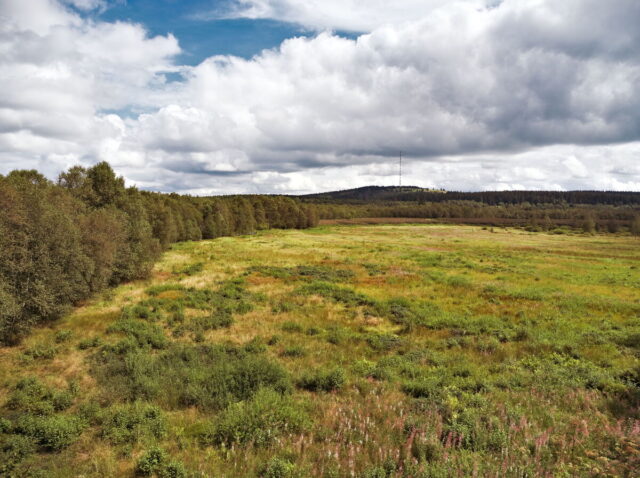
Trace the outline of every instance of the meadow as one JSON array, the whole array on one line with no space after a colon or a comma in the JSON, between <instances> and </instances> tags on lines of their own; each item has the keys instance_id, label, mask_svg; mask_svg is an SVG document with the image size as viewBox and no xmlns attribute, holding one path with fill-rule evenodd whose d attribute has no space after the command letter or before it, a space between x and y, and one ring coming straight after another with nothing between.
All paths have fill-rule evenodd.
<instances>
[{"instance_id":1,"label":"meadow","mask_svg":"<svg viewBox=\"0 0 640 478\"><path fill-rule=\"evenodd\" d=\"M155 266L150 279L123 284L84 303L50 326L35 329L19 346L0 348L0 476L70 477L143 476L172 477L365 477L632 477L640 470L640 240L625 234L533 233L519 229L429 224L319 226L308 230L267 230L251 235L173 244Z\"/></svg>"}]
</instances>

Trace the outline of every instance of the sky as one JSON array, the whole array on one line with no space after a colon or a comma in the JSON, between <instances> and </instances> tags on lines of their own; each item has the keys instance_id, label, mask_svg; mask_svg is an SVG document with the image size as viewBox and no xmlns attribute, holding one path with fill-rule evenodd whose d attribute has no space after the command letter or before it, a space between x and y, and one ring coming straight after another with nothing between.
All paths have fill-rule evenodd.
<instances>
[{"instance_id":1,"label":"sky","mask_svg":"<svg viewBox=\"0 0 640 478\"><path fill-rule=\"evenodd\" d=\"M519 189L640 191L640 0L123 0L0 0L0 175L15 169L36 169L53 179L68 167L107 161L129 184L148 190L194 194L267 193L301 194L371 185L398 185L398 153L403 153L403 184L466 191Z\"/></svg>"}]
</instances>

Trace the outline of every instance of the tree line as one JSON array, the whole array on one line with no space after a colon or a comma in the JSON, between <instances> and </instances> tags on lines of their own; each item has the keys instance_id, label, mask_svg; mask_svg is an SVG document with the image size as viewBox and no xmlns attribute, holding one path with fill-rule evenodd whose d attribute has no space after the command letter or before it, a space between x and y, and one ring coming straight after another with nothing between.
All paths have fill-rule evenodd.
<instances>
[{"instance_id":1,"label":"tree line","mask_svg":"<svg viewBox=\"0 0 640 478\"><path fill-rule=\"evenodd\" d=\"M330 201L324 200L317 202L307 199L310 204L314 204L321 219L384 218L421 218L432 219L443 222L481 224L494 226L509 225L523 226L533 230L548 230L561 226L576 228L590 233L598 231L616 233L624 230L640 236L640 206L630 205L548 203L504 203L493 205L478 201L455 200L432 202L410 201ZM450 193L440 194L444 197Z\"/></svg>"},{"instance_id":2,"label":"tree line","mask_svg":"<svg viewBox=\"0 0 640 478\"><path fill-rule=\"evenodd\" d=\"M0 344L16 344L34 325L59 318L72 305L107 287L131 280L147 277L161 252L173 243L252 233L267 228L306 228L317 224L318 218L315 206L290 197L253 195L249 196L199 197L147 192L126 186L123 178L116 175L108 163L102 162L90 168L76 166L61 174L55 183L34 170L19 170L0 177Z\"/></svg>"},{"instance_id":3,"label":"tree line","mask_svg":"<svg viewBox=\"0 0 640 478\"><path fill-rule=\"evenodd\" d=\"M425 189L412 186L397 187L393 186L367 186L361 188L300 196L303 200L310 200L314 202L330 202L369 203L373 201L431 203L448 203L454 201L468 201L490 205L522 204L526 203L536 205L609 205L620 206L627 205L640 206L640 192L608 191L527 191L523 190L468 192L461 192Z\"/></svg>"}]
</instances>

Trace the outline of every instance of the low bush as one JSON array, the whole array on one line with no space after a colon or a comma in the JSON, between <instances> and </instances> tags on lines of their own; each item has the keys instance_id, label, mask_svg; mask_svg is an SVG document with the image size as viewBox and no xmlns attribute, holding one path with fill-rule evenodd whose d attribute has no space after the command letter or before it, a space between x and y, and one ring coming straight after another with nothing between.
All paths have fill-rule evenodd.
<instances>
[{"instance_id":1,"label":"low bush","mask_svg":"<svg viewBox=\"0 0 640 478\"><path fill-rule=\"evenodd\" d=\"M281 329L286 332L293 333L302 333L304 329L303 328L299 323L294 322L290 321L286 321L281 325Z\"/></svg>"},{"instance_id":2,"label":"low bush","mask_svg":"<svg viewBox=\"0 0 640 478\"><path fill-rule=\"evenodd\" d=\"M46 386L34 377L27 377L18 382L9 396L6 406L12 410L28 414L39 415L50 415L57 411L61 411L65 410L71 406L73 399L73 394L71 390L56 390Z\"/></svg>"},{"instance_id":3,"label":"low bush","mask_svg":"<svg viewBox=\"0 0 640 478\"><path fill-rule=\"evenodd\" d=\"M58 451L69 446L77 440L85 427L85 423L79 417L64 415L39 416L29 415L23 415L17 421L15 428L16 433L30 437L39 445L46 450L51 451Z\"/></svg>"},{"instance_id":4,"label":"low bush","mask_svg":"<svg viewBox=\"0 0 640 478\"><path fill-rule=\"evenodd\" d=\"M162 449L158 447L154 447L147 451L137 462L135 468L135 476L150 476L154 475L160 478L186 478L187 472L182 463L170 459L169 455Z\"/></svg>"},{"instance_id":5,"label":"low bush","mask_svg":"<svg viewBox=\"0 0 640 478\"><path fill-rule=\"evenodd\" d=\"M36 452L36 445L34 441L31 437L20 435L0 435L0 476L4 476L8 477L19 476L12 473L18 466L21 462L31 455Z\"/></svg>"},{"instance_id":6,"label":"low bush","mask_svg":"<svg viewBox=\"0 0 640 478\"><path fill-rule=\"evenodd\" d=\"M215 312L210 315L203 317L197 317L192 320L189 326L190 329L195 332L200 332L210 330L216 330L230 327L234 322L232 315L229 313Z\"/></svg>"},{"instance_id":7,"label":"low bush","mask_svg":"<svg viewBox=\"0 0 640 478\"><path fill-rule=\"evenodd\" d=\"M295 478L304 476L292 462L287 459L276 457L274 457L267 462L262 468L259 473L260 478Z\"/></svg>"},{"instance_id":8,"label":"low bush","mask_svg":"<svg viewBox=\"0 0 640 478\"><path fill-rule=\"evenodd\" d=\"M372 333L367 335L366 335L365 339L368 345L373 349L377 351L388 351L398 347L402 345L402 339L394 334Z\"/></svg>"},{"instance_id":9,"label":"low bush","mask_svg":"<svg viewBox=\"0 0 640 478\"><path fill-rule=\"evenodd\" d=\"M102 429L101 436L114 444L134 443L144 438L161 438L167 433L167 426L166 421L162 412L158 407L140 402L126 405L117 405L106 411L101 419L102 423Z\"/></svg>"},{"instance_id":10,"label":"low bush","mask_svg":"<svg viewBox=\"0 0 640 478\"><path fill-rule=\"evenodd\" d=\"M234 444L244 445L250 443L256 446L264 446L272 442L277 436L288 433L297 433L303 430L308 423L308 418L305 412L291 400L290 396L285 396L271 389L262 388L251 399L230 405L209 429L202 434L202 440L206 443L210 444L230 446Z\"/></svg>"},{"instance_id":11,"label":"low bush","mask_svg":"<svg viewBox=\"0 0 640 478\"><path fill-rule=\"evenodd\" d=\"M60 344L69 341L73 335L73 332L70 330L60 330L58 331L57 331L54 337L55 343Z\"/></svg>"},{"instance_id":12,"label":"low bush","mask_svg":"<svg viewBox=\"0 0 640 478\"><path fill-rule=\"evenodd\" d=\"M291 346L285 347L285 348L282 353L282 356L287 357L301 357L306 355L306 350L302 347L298 345L293 345Z\"/></svg>"},{"instance_id":13,"label":"low bush","mask_svg":"<svg viewBox=\"0 0 640 478\"><path fill-rule=\"evenodd\" d=\"M167 408L180 408L195 406L205 410L220 410L232 403L250 398L260 387L271 387L284 394L292 388L288 375L280 365L269 360L260 353L250 352L241 347L228 345L222 346L173 344L165 350L153 355L146 350L111 347L104 347L100 353L94 355L92 372L102 387L104 394L114 400L143 400L154 401Z\"/></svg>"},{"instance_id":14,"label":"low bush","mask_svg":"<svg viewBox=\"0 0 640 478\"><path fill-rule=\"evenodd\" d=\"M339 390L344 384L346 380L346 375L344 369L337 367L332 369L322 370L305 374L299 379L298 384L299 387L310 391L322 391L329 392Z\"/></svg>"},{"instance_id":15,"label":"low bush","mask_svg":"<svg viewBox=\"0 0 640 478\"><path fill-rule=\"evenodd\" d=\"M84 350L101 346L103 344L102 339L98 336L96 336L96 337L84 339L79 342L78 345L78 349L83 350Z\"/></svg>"},{"instance_id":16,"label":"low bush","mask_svg":"<svg viewBox=\"0 0 640 478\"><path fill-rule=\"evenodd\" d=\"M50 359L54 358L58 351L57 347L52 344L39 343L29 348L24 352L24 356L28 359Z\"/></svg>"},{"instance_id":17,"label":"low bush","mask_svg":"<svg viewBox=\"0 0 640 478\"><path fill-rule=\"evenodd\" d=\"M110 326L107 330L108 333L112 333L121 332L134 339L139 347L143 347L148 346L155 349L164 349L167 345L167 339L160 327L154 324L133 319L120 319Z\"/></svg>"}]
</instances>

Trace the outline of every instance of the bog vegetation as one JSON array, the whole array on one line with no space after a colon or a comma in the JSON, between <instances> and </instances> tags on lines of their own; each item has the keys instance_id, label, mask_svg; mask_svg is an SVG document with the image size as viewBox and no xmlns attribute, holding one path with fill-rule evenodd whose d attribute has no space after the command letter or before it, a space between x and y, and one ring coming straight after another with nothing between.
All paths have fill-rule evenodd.
<instances>
[{"instance_id":1,"label":"bog vegetation","mask_svg":"<svg viewBox=\"0 0 640 478\"><path fill-rule=\"evenodd\" d=\"M120 476L190 477L356 477L361 478L482 476L636 476L640 465L640 247L631 234L535 233L526 230L453 225L379 225L260 231L256 234L168 244L176 239L201 239L202 229L192 237L173 236L163 244L169 248L152 269L154 256L135 256L130 234L122 237L103 284L129 281L97 295L58 320L34 329L20 344L0 350L0 476L85 477ZM127 231L135 230L128 212L113 207L91 208L63 187L17 177L3 180L3 190L19 196L30 190L36 199L10 202L16 222L39 203L37 218L55 214L67 228L60 232L46 221L33 231L43 237L59 234L78 241L89 258L103 247L90 248L82 239L94 237L61 218L70 210L80 222L108 216ZM200 200L123 191L139 200L146 215L155 207L199 209ZM130 275L118 259L125 252L145 267ZM95 270L90 264L80 270L79 283L90 284ZM282 203L306 210L296 202L277 198L257 198L265 204ZM250 198L232 198L214 203L229 208ZM149 222L147 239L158 247L162 244ZM47 271L66 269L54 262Z\"/></svg>"}]
</instances>

